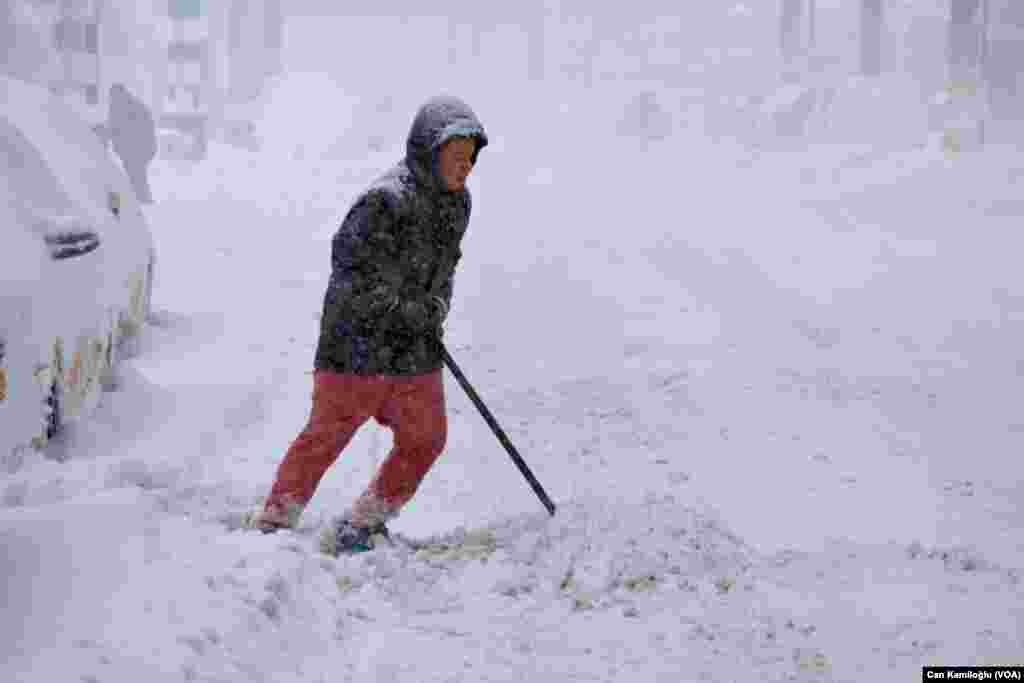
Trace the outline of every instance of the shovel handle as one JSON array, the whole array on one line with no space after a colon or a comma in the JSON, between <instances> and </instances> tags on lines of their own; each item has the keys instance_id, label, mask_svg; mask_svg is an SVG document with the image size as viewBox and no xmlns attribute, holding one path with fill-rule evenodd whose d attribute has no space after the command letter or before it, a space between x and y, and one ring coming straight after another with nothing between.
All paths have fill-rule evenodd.
<instances>
[{"instance_id":1,"label":"shovel handle","mask_svg":"<svg viewBox=\"0 0 1024 683\"><path fill-rule=\"evenodd\" d=\"M551 516L555 515L556 507L516 449L495 418L469 382L440 339L436 339L439 348L444 362L476 407L499 441L504 447L516 465Z\"/></svg>"}]
</instances>

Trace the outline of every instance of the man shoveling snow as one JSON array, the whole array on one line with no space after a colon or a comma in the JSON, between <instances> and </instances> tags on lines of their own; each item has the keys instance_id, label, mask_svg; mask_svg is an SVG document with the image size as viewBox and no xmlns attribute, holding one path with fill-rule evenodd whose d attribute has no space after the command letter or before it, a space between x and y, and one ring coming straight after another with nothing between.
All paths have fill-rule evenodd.
<instances>
[{"instance_id":1,"label":"man shoveling snow","mask_svg":"<svg viewBox=\"0 0 1024 683\"><path fill-rule=\"evenodd\" d=\"M320 481L362 424L371 418L394 431L394 447L365 490L338 523L332 545L338 553L370 550L374 534L387 535L386 524L410 499L445 446L447 428L440 347L433 341L439 337L451 302L454 269L461 255L459 245L468 225L472 203L465 182L488 138L472 109L456 97L433 97L418 110L407 138L406 158L381 177L355 200L332 242L332 273L325 296L315 364L311 417L279 465L271 493L252 524L265 532L294 527Z\"/></svg>"}]
</instances>

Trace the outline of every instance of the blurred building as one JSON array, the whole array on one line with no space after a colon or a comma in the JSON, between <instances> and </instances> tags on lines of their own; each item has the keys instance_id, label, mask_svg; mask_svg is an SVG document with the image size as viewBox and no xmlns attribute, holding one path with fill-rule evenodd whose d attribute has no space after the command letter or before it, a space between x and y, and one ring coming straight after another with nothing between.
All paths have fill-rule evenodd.
<instances>
[{"instance_id":1,"label":"blurred building","mask_svg":"<svg viewBox=\"0 0 1024 683\"><path fill-rule=\"evenodd\" d=\"M17 77L47 86L54 93L63 97L94 125L105 120L105 80L102 65L102 29L101 4L99 0L12 0L5 9L11 34L7 41L16 48L32 49L23 56L37 64L18 63L18 56L9 56L5 71Z\"/></svg>"},{"instance_id":2,"label":"blurred building","mask_svg":"<svg viewBox=\"0 0 1024 683\"><path fill-rule=\"evenodd\" d=\"M204 0L168 0L166 20L166 90L159 126L186 136L194 144L189 156L204 156L208 139L213 137L237 144L254 144L253 120L257 118L266 82L281 71L284 19L281 0L233 0L215 3ZM174 150L167 148L166 153L174 154Z\"/></svg>"},{"instance_id":3,"label":"blurred building","mask_svg":"<svg viewBox=\"0 0 1024 683\"><path fill-rule=\"evenodd\" d=\"M151 109L164 139L163 152L173 155L203 156L209 138L250 145L255 138L251 121L257 120L267 81L281 71L284 21L282 0L40 0L9 0L0 7L0 41L4 45L3 72L44 86L65 99L101 133L109 108L109 89L120 82Z\"/></svg>"},{"instance_id":4,"label":"blurred building","mask_svg":"<svg viewBox=\"0 0 1024 683\"><path fill-rule=\"evenodd\" d=\"M155 112L159 111L165 71L165 54L160 27L160 7L166 5L166 0L136 0L129 2L106 0L12 0L4 4L5 46L11 46L6 56L5 72L18 78L43 85L69 102L90 123L98 127L106 121L110 86L121 82Z\"/></svg>"},{"instance_id":5,"label":"blurred building","mask_svg":"<svg viewBox=\"0 0 1024 683\"><path fill-rule=\"evenodd\" d=\"M214 43L216 90L219 94L219 111L217 132L225 141L242 144L254 144L253 121L259 118L268 80L280 74L283 67L284 18L282 0L263 0L257 3L246 0L235 0L220 4L216 23L219 39Z\"/></svg>"},{"instance_id":6,"label":"blurred building","mask_svg":"<svg viewBox=\"0 0 1024 683\"><path fill-rule=\"evenodd\" d=\"M984 79L988 87L989 105L993 118L1011 121L1024 121L1024 3L1020 0L991 0L986 8L988 12L983 67Z\"/></svg>"}]
</instances>

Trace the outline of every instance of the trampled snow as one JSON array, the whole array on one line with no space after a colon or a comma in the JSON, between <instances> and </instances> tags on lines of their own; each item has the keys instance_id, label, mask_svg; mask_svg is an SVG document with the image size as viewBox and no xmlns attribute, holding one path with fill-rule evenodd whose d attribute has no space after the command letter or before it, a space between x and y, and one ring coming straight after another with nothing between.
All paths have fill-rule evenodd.
<instances>
[{"instance_id":1,"label":"trampled snow","mask_svg":"<svg viewBox=\"0 0 1024 683\"><path fill-rule=\"evenodd\" d=\"M281 456L308 416L313 352L333 233L351 198L400 154L421 80L389 98L365 82L366 98L324 84L301 63L263 123L281 132L261 154L218 145L200 165L160 160L152 172L156 204L146 208L159 255L152 324L94 418L61 439L62 463L39 454L0 479L0 535L4 545L0 651L14 681L138 681L797 681L916 680L923 665L1020 664L1024 645L1024 466L1024 421L1020 413L1024 292L1019 264L1023 169L1019 147L997 144L950 159L927 140L751 146L731 137L716 139L671 104L672 135L653 137L619 127L632 97L621 84L600 94L568 85L519 93L475 85L450 89L474 106L492 139L471 179L475 212L463 248L447 335L449 349L560 508L550 519L454 379L445 376L450 418L447 450L392 528L397 545L339 560L319 553L319 532L359 494L390 445L389 433L369 423L326 476L299 529L267 537L238 527L267 492ZM331 132L328 97L353 124L317 148L315 131ZM320 108L306 130L288 114L303 95ZM759 9L737 4L731 19L750 22ZM681 102L666 88L658 101Z\"/></svg>"}]
</instances>

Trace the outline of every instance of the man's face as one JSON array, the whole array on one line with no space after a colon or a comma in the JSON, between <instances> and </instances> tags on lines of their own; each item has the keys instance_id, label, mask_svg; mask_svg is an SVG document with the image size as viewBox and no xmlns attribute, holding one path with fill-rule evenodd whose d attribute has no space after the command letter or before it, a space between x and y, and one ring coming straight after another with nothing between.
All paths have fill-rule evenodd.
<instances>
[{"instance_id":1,"label":"man's face","mask_svg":"<svg viewBox=\"0 0 1024 683\"><path fill-rule=\"evenodd\" d=\"M473 155L476 145L473 139L462 137L456 137L446 142L440 147L438 160L439 170L448 190L454 192L464 190L466 181L473 168Z\"/></svg>"}]
</instances>

